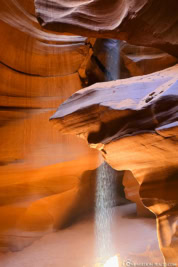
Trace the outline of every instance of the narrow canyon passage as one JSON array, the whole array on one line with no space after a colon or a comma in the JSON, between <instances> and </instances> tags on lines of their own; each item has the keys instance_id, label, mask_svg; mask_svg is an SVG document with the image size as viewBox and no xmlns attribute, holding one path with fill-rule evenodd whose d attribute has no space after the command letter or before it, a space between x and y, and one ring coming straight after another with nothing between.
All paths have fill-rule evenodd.
<instances>
[{"instance_id":1,"label":"narrow canyon passage","mask_svg":"<svg viewBox=\"0 0 178 267\"><path fill-rule=\"evenodd\" d=\"M176 147L178 139L178 6L177 0L146 0L142 1L104 0L2 0L0 10L0 76L1 80L0 91L0 267L95 267L150 266L163 266L176 267L178 263L178 155Z\"/></svg>"}]
</instances>

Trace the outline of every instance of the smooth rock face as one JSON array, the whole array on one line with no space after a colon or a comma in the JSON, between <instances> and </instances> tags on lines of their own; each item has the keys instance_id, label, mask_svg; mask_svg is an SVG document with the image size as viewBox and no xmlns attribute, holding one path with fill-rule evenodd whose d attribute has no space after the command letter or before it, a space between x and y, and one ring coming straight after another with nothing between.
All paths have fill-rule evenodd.
<instances>
[{"instance_id":1,"label":"smooth rock face","mask_svg":"<svg viewBox=\"0 0 178 267\"><path fill-rule=\"evenodd\" d=\"M38 238L49 232L59 229L66 224L70 224L77 217L93 208L95 182L96 176L96 169L103 161L98 157L98 152L91 149L81 140L75 137L63 137L54 128L50 126L49 119L59 105L73 93L82 87L78 71L88 53L89 49L85 38L77 36L58 35L42 29L35 16L34 1L16 0L2 0L0 12L0 32L1 36L0 49L0 78L1 82L0 91L0 198L0 251L14 251L22 249ZM83 206L79 204L79 200L83 193ZM92 194L87 198L86 190Z\"/></svg>"},{"instance_id":2,"label":"smooth rock face","mask_svg":"<svg viewBox=\"0 0 178 267\"><path fill-rule=\"evenodd\" d=\"M178 5L177 0L159 0L155 1L151 0L114 0L110 1L106 0L95 0L75 1L71 0L67 1L59 0L35 0L36 11L39 21L43 27L60 32L68 32L85 36L112 38L123 40L125 40L129 43L137 45L156 47L166 51L173 55L178 56L178 38L177 34L178 30L178 19L177 15L178 11Z\"/></svg>"},{"instance_id":3,"label":"smooth rock face","mask_svg":"<svg viewBox=\"0 0 178 267\"><path fill-rule=\"evenodd\" d=\"M137 207L137 216L140 217L153 217L155 218L154 214L147 208L144 206L142 201L141 200L139 192L140 186L138 182L133 175L132 172L127 170L127 171L124 172L123 182L125 194L126 198L132 201L132 202L136 203Z\"/></svg>"},{"instance_id":4,"label":"smooth rock face","mask_svg":"<svg viewBox=\"0 0 178 267\"><path fill-rule=\"evenodd\" d=\"M174 65L178 63L178 59L158 49L153 48L149 47L137 46L131 45L125 42L122 42L121 45L121 69L122 71L122 66L126 66L125 67L128 71L130 75L130 76L124 78L126 78L136 76L138 76L148 74L165 69Z\"/></svg>"},{"instance_id":5,"label":"smooth rock face","mask_svg":"<svg viewBox=\"0 0 178 267\"><path fill-rule=\"evenodd\" d=\"M74 136L61 136L49 122L49 118L54 113L58 106L77 90L83 88L79 75L79 70L89 55L89 46L85 37L56 34L41 28L36 18L33 0L5 0L1 1L0 22L1 41L0 46L0 77L1 81L0 92L0 208L0 251L18 251L29 245L37 239L50 232L56 231L71 224L85 214L93 210L95 203L95 194L98 169L103 160L97 151L89 148L85 142ZM121 187L123 173L115 172L118 178L117 185ZM117 204L123 203L123 198L117 198Z\"/></svg>"},{"instance_id":6,"label":"smooth rock face","mask_svg":"<svg viewBox=\"0 0 178 267\"><path fill-rule=\"evenodd\" d=\"M178 116L178 65L168 69L148 75L104 83L99 83L77 92L61 105L58 110L51 118L52 122L56 125L61 132L75 134L87 140L91 147L96 148L102 152L104 158L114 169L121 170L130 170L140 185L139 192L140 197L144 205L157 216L157 227L160 246L167 261L177 262L177 232L176 228L178 213L178 196L177 192L178 184L178 153L176 147L178 140L178 126L177 122Z\"/></svg>"}]
</instances>

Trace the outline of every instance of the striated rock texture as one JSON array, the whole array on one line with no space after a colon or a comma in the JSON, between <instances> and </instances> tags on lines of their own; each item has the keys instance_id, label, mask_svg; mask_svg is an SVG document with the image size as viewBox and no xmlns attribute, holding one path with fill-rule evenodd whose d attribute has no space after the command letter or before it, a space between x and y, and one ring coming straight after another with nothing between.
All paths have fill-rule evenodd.
<instances>
[{"instance_id":1,"label":"striated rock texture","mask_svg":"<svg viewBox=\"0 0 178 267\"><path fill-rule=\"evenodd\" d=\"M49 118L60 104L73 93L82 87L78 71L83 62L88 55L89 48L85 38L77 36L58 35L42 29L35 17L34 0L2 0L0 11L0 33L1 37L0 48L0 78L1 82L0 91L0 212L0 251L19 250L46 233L56 230L73 221L73 217L89 211L93 206L93 194L95 186L96 169L102 162L99 157L97 151L88 148L84 142L74 137L62 137L49 123ZM82 198L83 206L78 202ZM86 192L91 192L89 197Z\"/></svg>"},{"instance_id":2,"label":"striated rock texture","mask_svg":"<svg viewBox=\"0 0 178 267\"><path fill-rule=\"evenodd\" d=\"M138 76L152 73L161 70L165 69L174 65L178 63L178 59L158 49L152 48L150 47L136 46L125 43L127 42L122 42L121 45L121 58L122 60L120 65L121 67L121 72L124 65L126 70L127 69L130 75L129 77ZM123 78L127 78L126 76Z\"/></svg>"},{"instance_id":3,"label":"striated rock texture","mask_svg":"<svg viewBox=\"0 0 178 267\"><path fill-rule=\"evenodd\" d=\"M66 1L62 0L35 0L36 13L40 23L45 28L60 32L68 32L85 36L112 38L116 39L125 40L129 43L137 45L156 47L166 51L173 55L178 56L178 38L177 34L178 30L178 19L177 15L178 11L178 5L177 0L155 0L157 1L149 0L90 0L78 1L70 0Z\"/></svg>"},{"instance_id":4,"label":"striated rock texture","mask_svg":"<svg viewBox=\"0 0 178 267\"><path fill-rule=\"evenodd\" d=\"M32 0L27 1L21 0L1 0L0 21L1 25L0 29L0 33L2 37L0 59L1 63L23 74L23 73L35 76L52 77L68 75L76 73L81 64L88 52L88 48L85 43L86 38L78 36L74 36L58 35L49 31L46 31L41 28L36 18L34 8L34 1Z\"/></svg>"},{"instance_id":5,"label":"striated rock texture","mask_svg":"<svg viewBox=\"0 0 178 267\"><path fill-rule=\"evenodd\" d=\"M178 197L177 191L178 185L178 152L176 148L178 141L178 65L165 70L148 75L104 83L99 83L77 92L61 105L57 111L51 118L52 121L58 128L60 132L74 134L83 138L88 142L91 147L96 148L101 151L106 161L116 170L130 170L139 183L139 195L143 205L156 215L159 243L167 262L174 262L178 263L177 255L178 251L177 241Z\"/></svg>"},{"instance_id":6,"label":"striated rock texture","mask_svg":"<svg viewBox=\"0 0 178 267\"><path fill-rule=\"evenodd\" d=\"M98 167L103 161L98 152L88 147L85 142L74 136L62 136L49 124L49 118L54 113L58 106L76 91L82 88L82 84L79 73L90 55L90 51L87 38L69 35L61 35L42 29L36 18L33 0L2 0L0 11L0 32L1 36L0 51L0 78L1 82L0 91L0 211L0 251L16 251L24 248L40 237L50 232L56 231L73 223L86 213L92 211L95 205L95 195ZM118 192L121 185L123 174L114 171L117 178ZM123 197L117 200L118 205L123 203Z\"/></svg>"}]
</instances>

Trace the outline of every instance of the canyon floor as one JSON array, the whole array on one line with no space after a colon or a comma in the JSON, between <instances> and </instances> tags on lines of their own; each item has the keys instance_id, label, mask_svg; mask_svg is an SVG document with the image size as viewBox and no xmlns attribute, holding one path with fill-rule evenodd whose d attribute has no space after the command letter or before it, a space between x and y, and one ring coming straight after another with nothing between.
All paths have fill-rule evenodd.
<instances>
[{"instance_id":1,"label":"canyon floor","mask_svg":"<svg viewBox=\"0 0 178 267\"><path fill-rule=\"evenodd\" d=\"M95 231L94 216L90 215L81 220L80 222L76 222L73 226L45 236L35 242L30 246L25 248L21 251L17 252L11 252L4 254L0 254L0 266L3 267L77 267L93 267L96 262L95 247ZM113 208L112 233L115 251L113 251L113 256L117 254L120 261L120 266L124 265L124 261L130 260L134 263L163 263L163 258L158 246L156 230L156 222L154 218L139 218L136 214L136 204L129 204Z\"/></svg>"}]
</instances>

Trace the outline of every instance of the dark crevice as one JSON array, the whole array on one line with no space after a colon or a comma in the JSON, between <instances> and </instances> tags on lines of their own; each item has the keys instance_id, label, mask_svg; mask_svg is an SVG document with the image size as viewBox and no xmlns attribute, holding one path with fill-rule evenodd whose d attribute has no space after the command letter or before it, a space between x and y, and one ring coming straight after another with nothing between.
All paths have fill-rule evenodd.
<instances>
[{"instance_id":1,"label":"dark crevice","mask_svg":"<svg viewBox=\"0 0 178 267\"><path fill-rule=\"evenodd\" d=\"M117 118L107 122L101 122L99 131L95 132L90 132L88 136L88 144L94 143L93 144L101 143L105 144L117 139L119 139L125 136L130 136L135 135L140 133L151 132L155 133L155 129L161 126L172 123L172 122L177 121L178 117L178 97L174 96L165 96L155 103L154 104L154 110L152 105L150 105L145 108L141 110L133 110L131 114L121 118Z\"/></svg>"},{"instance_id":2,"label":"dark crevice","mask_svg":"<svg viewBox=\"0 0 178 267\"><path fill-rule=\"evenodd\" d=\"M24 75L32 77L48 78L57 77L63 77L72 75L76 73L77 73L77 71L64 75L57 75L43 76L39 74L36 74L24 72L19 70L15 69L12 67L6 64L1 61L0 60L0 64L1 64L7 68L8 68L13 71L22 75Z\"/></svg>"},{"instance_id":3,"label":"dark crevice","mask_svg":"<svg viewBox=\"0 0 178 267\"><path fill-rule=\"evenodd\" d=\"M98 57L93 54L91 57L91 60L95 61L95 62L99 68L107 78L108 81L112 81L113 79L112 75L110 73L101 62L98 58Z\"/></svg>"}]
</instances>

